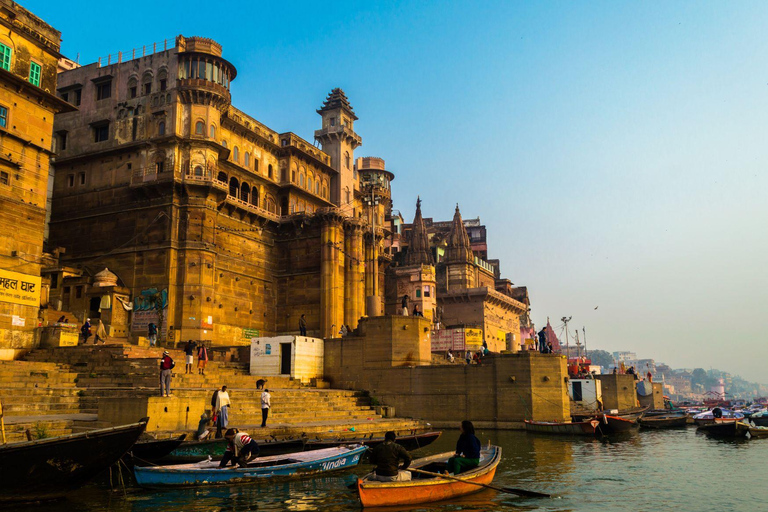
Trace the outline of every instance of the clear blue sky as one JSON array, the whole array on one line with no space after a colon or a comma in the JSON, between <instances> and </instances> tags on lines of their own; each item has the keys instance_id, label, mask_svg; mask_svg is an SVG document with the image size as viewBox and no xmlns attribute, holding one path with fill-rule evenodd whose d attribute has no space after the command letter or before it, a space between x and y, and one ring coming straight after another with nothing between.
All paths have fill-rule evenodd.
<instances>
[{"instance_id":1,"label":"clear blue sky","mask_svg":"<svg viewBox=\"0 0 768 512\"><path fill-rule=\"evenodd\" d=\"M194 2L137 0L106 10L103 2L62 2L26 0L22 4L63 32L63 53L86 64L101 56L182 34L212 37L223 45L225 55L240 71L232 86L235 105L278 131L293 131L310 140L320 118L315 112L332 86L345 89L360 119L356 127L364 142L357 155L381 156L395 174L394 205L410 220L420 193L425 216L449 220L457 201L465 218L480 216L489 229L489 258L501 258L503 275L529 288L536 323L573 315L572 327L586 326L589 346L609 350L631 350L678 367L714 367L767 383L768 329L764 322L768 301L768 143L768 2L380 2Z\"/></svg>"}]
</instances>

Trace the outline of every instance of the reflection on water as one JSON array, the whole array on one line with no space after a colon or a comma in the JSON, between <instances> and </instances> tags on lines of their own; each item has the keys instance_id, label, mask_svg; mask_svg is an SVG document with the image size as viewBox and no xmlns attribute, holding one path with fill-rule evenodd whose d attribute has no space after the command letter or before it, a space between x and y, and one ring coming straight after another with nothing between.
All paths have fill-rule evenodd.
<instances>
[{"instance_id":1,"label":"reflection on water","mask_svg":"<svg viewBox=\"0 0 768 512\"><path fill-rule=\"evenodd\" d=\"M503 446L503 456L494 485L521 488L559 495L557 499L530 499L485 490L452 502L411 507L383 509L389 511L522 511L573 512L607 510L692 510L718 508L725 510L754 512L768 509L768 482L763 471L768 455L768 439L735 442L708 438L689 429L633 433L604 440L590 438L549 436L507 431L479 431L480 440ZM146 490L130 485L124 490L112 491L107 483L91 485L60 502L13 508L17 510L87 512L276 511L280 510L334 512L360 509L355 493L347 487L371 467L361 466L356 469L318 478L295 481L265 481L251 486L206 488L202 489ZM420 456L453 450L459 431L446 431L436 443L415 453Z\"/></svg>"}]
</instances>

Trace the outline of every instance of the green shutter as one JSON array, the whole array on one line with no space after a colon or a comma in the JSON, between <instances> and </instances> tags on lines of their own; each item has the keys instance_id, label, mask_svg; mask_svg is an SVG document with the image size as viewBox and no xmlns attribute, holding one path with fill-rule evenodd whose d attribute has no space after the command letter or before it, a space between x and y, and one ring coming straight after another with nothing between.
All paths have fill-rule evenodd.
<instances>
[{"instance_id":1,"label":"green shutter","mask_svg":"<svg viewBox=\"0 0 768 512\"><path fill-rule=\"evenodd\" d=\"M12 51L11 48L0 43L0 67L6 70L10 71L10 67Z\"/></svg>"},{"instance_id":2,"label":"green shutter","mask_svg":"<svg viewBox=\"0 0 768 512\"><path fill-rule=\"evenodd\" d=\"M38 87L40 86L41 66L34 62L30 62L29 82Z\"/></svg>"}]
</instances>

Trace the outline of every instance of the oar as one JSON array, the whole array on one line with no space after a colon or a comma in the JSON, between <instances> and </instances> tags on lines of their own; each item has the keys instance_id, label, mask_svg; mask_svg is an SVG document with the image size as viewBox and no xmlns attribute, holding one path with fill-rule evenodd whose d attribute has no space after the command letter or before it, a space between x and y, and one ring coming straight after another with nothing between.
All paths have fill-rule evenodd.
<instances>
[{"instance_id":1,"label":"oar","mask_svg":"<svg viewBox=\"0 0 768 512\"><path fill-rule=\"evenodd\" d=\"M495 490L500 492L517 495L519 496L530 497L551 498L551 495L523 489L511 488L503 488L481 483L455 477L450 475L435 473L414 468L406 468L410 471L434 477L444 478Z\"/></svg>"}]
</instances>

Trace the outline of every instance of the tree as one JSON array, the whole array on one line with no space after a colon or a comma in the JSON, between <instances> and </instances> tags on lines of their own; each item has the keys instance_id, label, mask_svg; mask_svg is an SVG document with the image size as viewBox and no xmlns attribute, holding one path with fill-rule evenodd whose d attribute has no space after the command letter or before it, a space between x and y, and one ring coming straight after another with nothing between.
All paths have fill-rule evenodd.
<instances>
[{"instance_id":1,"label":"tree","mask_svg":"<svg viewBox=\"0 0 768 512\"><path fill-rule=\"evenodd\" d=\"M593 365L599 365L605 368L609 368L614 364L614 360L613 356L609 352L602 350L592 350L588 352L588 356L591 360Z\"/></svg>"}]
</instances>

